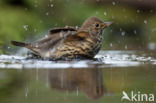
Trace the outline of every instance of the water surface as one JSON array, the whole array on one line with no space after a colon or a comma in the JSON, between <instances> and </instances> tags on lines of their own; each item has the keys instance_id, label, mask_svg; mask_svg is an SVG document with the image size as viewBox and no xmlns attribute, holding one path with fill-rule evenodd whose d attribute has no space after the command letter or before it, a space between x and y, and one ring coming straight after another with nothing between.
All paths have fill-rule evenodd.
<instances>
[{"instance_id":1,"label":"water surface","mask_svg":"<svg viewBox=\"0 0 156 103\"><path fill-rule=\"evenodd\" d=\"M129 96L132 90L136 93L145 93L147 94L152 93L156 96L156 81L155 77L156 71L156 54L151 51L101 51L96 57L98 61L88 60L61 61L35 60L26 60L24 56L8 55L0 55L0 103L45 103L50 103L48 102L57 103L71 103L75 102L80 103L80 102L85 103L95 102L102 103L130 103L127 100L121 101L121 97L123 96L122 92L125 91Z\"/></svg>"}]
</instances>

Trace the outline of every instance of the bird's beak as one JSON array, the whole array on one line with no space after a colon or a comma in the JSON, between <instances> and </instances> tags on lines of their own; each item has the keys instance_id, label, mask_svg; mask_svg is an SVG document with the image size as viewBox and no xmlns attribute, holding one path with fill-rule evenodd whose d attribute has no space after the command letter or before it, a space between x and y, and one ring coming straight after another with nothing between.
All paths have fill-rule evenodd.
<instances>
[{"instance_id":1,"label":"bird's beak","mask_svg":"<svg viewBox=\"0 0 156 103\"><path fill-rule=\"evenodd\" d=\"M114 23L112 22L104 22L105 27L108 27Z\"/></svg>"}]
</instances>

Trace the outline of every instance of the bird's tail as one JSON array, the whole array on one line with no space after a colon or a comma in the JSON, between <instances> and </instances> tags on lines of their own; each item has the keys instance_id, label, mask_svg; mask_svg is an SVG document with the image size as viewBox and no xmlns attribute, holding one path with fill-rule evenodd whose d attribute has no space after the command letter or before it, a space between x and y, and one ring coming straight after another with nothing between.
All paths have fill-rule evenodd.
<instances>
[{"instance_id":1,"label":"bird's tail","mask_svg":"<svg viewBox=\"0 0 156 103\"><path fill-rule=\"evenodd\" d=\"M30 44L26 43L15 41L11 41L11 44L16 45L14 46L26 47Z\"/></svg>"}]
</instances>

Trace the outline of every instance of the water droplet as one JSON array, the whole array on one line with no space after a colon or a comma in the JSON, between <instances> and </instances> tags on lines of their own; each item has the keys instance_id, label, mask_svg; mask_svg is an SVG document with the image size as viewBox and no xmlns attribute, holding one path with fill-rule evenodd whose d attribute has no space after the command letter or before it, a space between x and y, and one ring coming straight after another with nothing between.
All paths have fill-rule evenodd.
<instances>
[{"instance_id":1,"label":"water droplet","mask_svg":"<svg viewBox=\"0 0 156 103\"><path fill-rule=\"evenodd\" d=\"M115 5L116 4L114 0L112 3L112 5Z\"/></svg>"},{"instance_id":2,"label":"water droplet","mask_svg":"<svg viewBox=\"0 0 156 103\"><path fill-rule=\"evenodd\" d=\"M114 19L115 18L112 14L112 19Z\"/></svg>"},{"instance_id":3,"label":"water droplet","mask_svg":"<svg viewBox=\"0 0 156 103\"><path fill-rule=\"evenodd\" d=\"M34 29L34 32L37 32L37 29Z\"/></svg>"},{"instance_id":4,"label":"water droplet","mask_svg":"<svg viewBox=\"0 0 156 103\"><path fill-rule=\"evenodd\" d=\"M50 7L53 7L55 5L51 4Z\"/></svg>"},{"instance_id":5,"label":"water droplet","mask_svg":"<svg viewBox=\"0 0 156 103\"><path fill-rule=\"evenodd\" d=\"M152 28L151 31L154 32L156 31L156 28Z\"/></svg>"},{"instance_id":6,"label":"water droplet","mask_svg":"<svg viewBox=\"0 0 156 103\"><path fill-rule=\"evenodd\" d=\"M125 35L125 31L121 32L121 35L124 36Z\"/></svg>"},{"instance_id":7,"label":"water droplet","mask_svg":"<svg viewBox=\"0 0 156 103\"><path fill-rule=\"evenodd\" d=\"M38 1L36 0L33 2L35 3L34 7L38 7Z\"/></svg>"},{"instance_id":8,"label":"water droplet","mask_svg":"<svg viewBox=\"0 0 156 103\"><path fill-rule=\"evenodd\" d=\"M46 14L48 17L49 13L49 12L47 12Z\"/></svg>"},{"instance_id":9,"label":"water droplet","mask_svg":"<svg viewBox=\"0 0 156 103\"><path fill-rule=\"evenodd\" d=\"M99 14L98 10L97 12L96 10L96 15Z\"/></svg>"},{"instance_id":10,"label":"water droplet","mask_svg":"<svg viewBox=\"0 0 156 103\"><path fill-rule=\"evenodd\" d=\"M35 47L38 48L40 46L37 44L35 44Z\"/></svg>"},{"instance_id":11,"label":"water droplet","mask_svg":"<svg viewBox=\"0 0 156 103\"><path fill-rule=\"evenodd\" d=\"M25 88L25 97L27 98L28 97L29 89L27 88Z\"/></svg>"},{"instance_id":12,"label":"water droplet","mask_svg":"<svg viewBox=\"0 0 156 103\"><path fill-rule=\"evenodd\" d=\"M150 10L150 13L153 13L153 10Z\"/></svg>"},{"instance_id":13,"label":"water droplet","mask_svg":"<svg viewBox=\"0 0 156 103\"><path fill-rule=\"evenodd\" d=\"M135 12L140 13L140 10L139 9Z\"/></svg>"},{"instance_id":14,"label":"water droplet","mask_svg":"<svg viewBox=\"0 0 156 103\"><path fill-rule=\"evenodd\" d=\"M127 45L125 45L125 49L127 49Z\"/></svg>"},{"instance_id":15,"label":"water droplet","mask_svg":"<svg viewBox=\"0 0 156 103\"><path fill-rule=\"evenodd\" d=\"M120 28L120 31L122 31L122 28Z\"/></svg>"},{"instance_id":16,"label":"water droplet","mask_svg":"<svg viewBox=\"0 0 156 103\"><path fill-rule=\"evenodd\" d=\"M107 14L107 12L104 12L104 16L108 15Z\"/></svg>"},{"instance_id":17,"label":"water droplet","mask_svg":"<svg viewBox=\"0 0 156 103\"><path fill-rule=\"evenodd\" d=\"M28 30L28 25L25 25L23 26L25 30Z\"/></svg>"},{"instance_id":18,"label":"water droplet","mask_svg":"<svg viewBox=\"0 0 156 103\"><path fill-rule=\"evenodd\" d=\"M78 97L79 92L79 88L77 86L76 90L76 94Z\"/></svg>"},{"instance_id":19,"label":"water droplet","mask_svg":"<svg viewBox=\"0 0 156 103\"><path fill-rule=\"evenodd\" d=\"M144 24L147 24L147 20L144 20Z\"/></svg>"},{"instance_id":20,"label":"water droplet","mask_svg":"<svg viewBox=\"0 0 156 103\"><path fill-rule=\"evenodd\" d=\"M156 43L152 42L148 44L148 48L151 50L156 50Z\"/></svg>"},{"instance_id":21,"label":"water droplet","mask_svg":"<svg viewBox=\"0 0 156 103\"><path fill-rule=\"evenodd\" d=\"M135 33L133 34L137 34L137 31L136 30L132 31Z\"/></svg>"},{"instance_id":22,"label":"water droplet","mask_svg":"<svg viewBox=\"0 0 156 103\"><path fill-rule=\"evenodd\" d=\"M75 26L76 29L78 29L78 26Z\"/></svg>"},{"instance_id":23,"label":"water droplet","mask_svg":"<svg viewBox=\"0 0 156 103\"><path fill-rule=\"evenodd\" d=\"M61 88L65 87L64 86L64 76L62 71L61 73Z\"/></svg>"},{"instance_id":24,"label":"water droplet","mask_svg":"<svg viewBox=\"0 0 156 103\"><path fill-rule=\"evenodd\" d=\"M69 26L67 25L65 25L65 28L69 28Z\"/></svg>"},{"instance_id":25,"label":"water droplet","mask_svg":"<svg viewBox=\"0 0 156 103\"><path fill-rule=\"evenodd\" d=\"M48 35L45 35L45 38L48 38Z\"/></svg>"},{"instance_id":26,"label":"water droplet","mask_svg":"<svg viewBox=\"0 0 156 103\"><path fill-rule=\"evenodd\" d=\"M36 81L40 80L39 79L38 68L36 68Z\"/></svg>"},{"instance_id":27,"label":"water droplet","mask_svg":"<svg viewBox=\"0 0 156 103\"><path fill-rule=\"evenodd\" d=\"M110 47L114 46L112 45L114 44L110 43Z\"/></svg>"}]
</instances>

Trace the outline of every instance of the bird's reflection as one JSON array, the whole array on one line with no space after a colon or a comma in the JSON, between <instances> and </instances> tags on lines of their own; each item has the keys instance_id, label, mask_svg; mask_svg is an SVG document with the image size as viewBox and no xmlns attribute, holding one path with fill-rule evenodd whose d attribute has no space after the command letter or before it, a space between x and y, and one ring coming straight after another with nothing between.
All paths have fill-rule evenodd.
<instances>
[{"instance_id":1,"label":"bird's reflection","mask_svg":"<svg viewBox=\"0 0 156 103\"><path fill-rule=\"evenodd\" d=\"M105 92L106 94L106 88L105 90L104 84L103 77L101 69L65 69L59 70L61 69L58 69L54 70L49 70L49 77L48 77L51 88L59 90L62 90L67 91L65 90L71 91L75 91L79 90L83 92L84 92L85 95L89 97L87 98L93 99L97 99L101 97Z\"/></svg>"}]
</instances>

